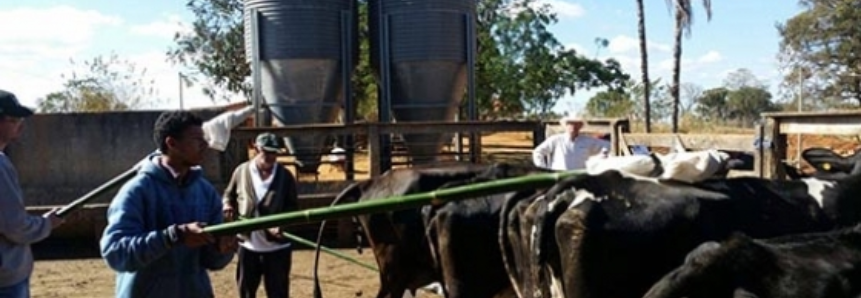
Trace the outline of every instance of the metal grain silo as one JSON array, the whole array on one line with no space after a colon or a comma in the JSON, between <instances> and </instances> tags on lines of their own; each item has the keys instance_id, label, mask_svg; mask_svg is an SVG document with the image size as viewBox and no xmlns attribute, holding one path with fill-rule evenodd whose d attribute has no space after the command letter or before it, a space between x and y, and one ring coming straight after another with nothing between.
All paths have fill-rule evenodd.
<instances>
[{"instance_id":1,"label":"metal grain silo","mask_svg":"<svg viewBox=\"0 0 861 298\"><path fill-rule=\"evenodd\" d=\"M475 53L474 38L474 25L476 13L476 0L369 0L369 21L371 41L371 65L377 73L381 85L380 108L380 121L408 122L413 121L453 121L464 93L468 78L468 62ZM452 139L452 134L403 134L404 140L414 162L427 162L442 149L444 142Z\"/></svg>"},{"instance_id":2,"label":"metal grain silo","mask_svg":"<svg viewBox=\"0 0 861 298\"><path fill-rule=\"evenodd\" d=\"M283 125L335 122L344 102L345 94L349 89L349 78L358 61L357 7L354 0L244 0L244 18L246 54L252 66L252 71L257 73L254 85L255 90L266 104L277 122ZM316 171L326 140L324 135L310 134L286 139L287 147L303 165L301 171ZM348 109L352 104L346 103Z\"/></svg>"}]
</instances>

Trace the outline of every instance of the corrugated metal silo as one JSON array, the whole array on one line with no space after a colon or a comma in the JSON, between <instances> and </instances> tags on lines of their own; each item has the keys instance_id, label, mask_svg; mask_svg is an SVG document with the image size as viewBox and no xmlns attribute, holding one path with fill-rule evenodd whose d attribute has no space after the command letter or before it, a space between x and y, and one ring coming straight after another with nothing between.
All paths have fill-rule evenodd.
<instances>
[{"instance_id":1,"label":"corrugated metal silo","mask_svg":"<svg viewBox=\"0 0 861 298\"><path fill-rule=\"evenodd\" d=\"M259 55L260 80L258 86L261 97L267 104L277 122L286 125L335 122L344 100L343 75L346 50L350 61L347 71L352 72L358 61L357 7L354 0L244 0L245 20L245 41L248 60L253 66L255 49ZM303 171L314 170L318 167L326 135L312 135L286 138L288 150L303 164ZM346 49L345 38L349 33L350 49ZM349 23L345 22L345 14L350 16ZM253 26L253 19L257 19L257 26Z\"/></svg>"},{"instance_id":2,"label":"corrugated metal silo","mask_svg":"<svg viewBox=\"0 0 861 298\"><path fill-rule=\"evenodd\" d=\"M467 57L476 51L467 38L473 36L474 25L466 23L475 22L476 0L369 0L369 22L371 33L371 64L379 77L385 65L389 65L390 110L394 119L398 122L423 121L454 121L467 81ZM404 134L404 140L414 162L427 162L442 149L444 142L452 139L453 134ZM380 23L381 15L388 20L388 30L382 30ZM387 51L384 55L388 61L381 61L381 50ZM381 121L392 120L381 115ZM387 82L380 82L384 89ZM381 107L385 104L381 99Z\"/></svg>"}]
</instances>

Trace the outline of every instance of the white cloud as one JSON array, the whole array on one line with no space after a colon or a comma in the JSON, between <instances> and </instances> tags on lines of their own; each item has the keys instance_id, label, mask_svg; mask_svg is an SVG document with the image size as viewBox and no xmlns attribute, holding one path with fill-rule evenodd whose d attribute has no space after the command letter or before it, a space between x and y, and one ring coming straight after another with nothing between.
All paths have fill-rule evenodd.
<instances>
[{"instance_id":1,"label":"white cloud","mask_svg":"<svg viewBox=\"0 0 861 298\"><path fill-rule=\"evenodd\" d=\"M92 38L97 28L107 25L117 25L122 24L123 20L117 17L105 15L93 10L81 10L68 6L63 5L43 9L31 8L17 8L0 12L0 28L15 29L13 30L5 30L0 37L0 44L4 45L15 44L50 44L58 46L69 45L76 45L89 42Z\"/></svg>"},{"instance_id":2,"label":"white cloud","mask_svg":"<svg viewBox=\"0 0 861 298\"><path fill-rule=\"evenodd\" d=\"M585 9L579 4L569 2L565 0L537 0L526 5L534 9L538 9L546 6L550 11L555 13L560 18L575 18L585 15ZM515 3L503 9L508 13L509 16L514 16L518 13L523 10L524 6L519 3Z\"/></svg>"},{"instance_id":3,"label":"white cloud","mask_svg":"<svg viewBox=\"0 0 861 298\"><path fill-rule=\"evenodd\" d=\"M109 26L118 26L124 23L122 18L106 15L94 10L83 10L64 5L42 8L22 7L0 11L0 28L6 28L0 36L0 88L14 92L24 104L35 106L36 98L58 89L62 86L59 69L69 64L69 57L78 56L91 46L97 31Z\"/></svg>"},{"instance_id":4,"label":"white cloud","mask_svg":"<svg viewBox=\"0 0 861 298\"><path fill-rule=\"evenodd\" d=\"M153 80L153 86L157 93L156 96L160 101L151 108L180 108L180 86L179 75L182 67L176 66L167 61L167 57L164 51L154 50L130 56L128 60L132 62L137 66L146 68L146 72L145 81ZM194 84L191 86L183 86L182 92L183 108L192 108L212 106L214 103L202 92L202 88L200 84ZM230 102L244 101L238 97L235 97ZM226 104L222 100L216 104Z\"/></svg>"},{"instance_id":5,"label":"white cloud","mask_svg":"<svg viewBox=\"0 0 861 298\"><path fill-rule=\"evenodd\" d=\"M682 72L687 72L700 71L707 66L723 60L722 56L719 52L712 50L694 59L682 57L681 62L681 66ZM659 69L663 71L672 71L674 61L671 57L661 61L659 64Z\"/></svg>"},{"instance_id":6,"label":"white cloud","mask_svg":"<svg viewBox=\"0 0 861 298\"><path fill-rule=\"evenodd\" d=\"M705 54L699 57L697 60L698 63L712 63L721 61L723 58L721 54L717 51L712 50Z\"/></svg>"},{"instance_id":7,"label":"white cloud","mask_svg":"<svg viewBox=\"0 0 861 298\"><path fill-rule=\"evenodd\" d=\"M608 48L610 52L614 54L635 53L639 53L639 38L627 36L628 35L619 35L611 39ZM655 51L660 52L669 52L671 49L670 45L648 40L647 43L647 49L650 53Z\"/></svg>"},{"instance_id":8,"label":"white cloud","mask_svg":"<svg viewBox=\"0 0 861 298\"><path fill-rule=\"evenodd\" d=\"M579 4L563 0L539 0L535 2L538 4L547 4L551 6L551 11L555 12L559 18L565 17L569 17L574 18L583 16L585 13L585 9Z\"/></svg>"},{"instance_id":9,"label":"white cloud","mask_svg":"<svg viewBox=\"0 0 861 298\"><path fill-rule=\"evenodd\" d=\"M167 62L164 50L177 30L185 30L189 28L179 15L173 14L165 15L148 23L128 25L123 19L94 10L86 10L64 5L40 8L24 7L0 11L0 28L14 28L14 30L4 30L0 38L0 88L15 93L25 105L36 107L37 99L51 92L62 90L64 80L61 75L82 70L81 62L100 55L104 57L116 51L120 59L132 62L139 68L146 68L145 81L152 81L158 99L162 99L160 103L150 105L143 108L179 108L179 67ZM109 32L110 26L154 41L143 48L136 48L131 51L118 51L109 45L96 47L99 41L98 32ZM185 87L183 91L184 106L188 108L212 106L213 102L203 94L199 85ZM74 57L76 64L70 64L70 57Z\"/></svg>"},{"instance_id":10,"label":"white cloud","mask_svg":"<svg viewBox=\"0 0 861 298\"><path fill-rule=\"evenodd\" d=\"M156 37L168 39L172 39L177 32L188 32L191 28L188 23L184 22L180 16L176 14L169 14L162 19L154 21L150 23L132 26L131 28L131 32L139 35Z\"/></svg>"}]
</instances>

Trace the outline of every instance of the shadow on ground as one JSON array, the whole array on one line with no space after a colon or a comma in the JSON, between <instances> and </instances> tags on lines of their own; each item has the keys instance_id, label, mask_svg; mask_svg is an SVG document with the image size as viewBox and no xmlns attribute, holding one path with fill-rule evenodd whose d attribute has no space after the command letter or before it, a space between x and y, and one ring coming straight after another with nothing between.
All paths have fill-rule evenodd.
<instances>
[{"instance_id":1,"label":"shadow on ground","mask_svg":"<svg viewBox=\"0 0 861 298\"><path fill-rule=\"evenodd\" d=\"M48 238L31 246L35 260L81 259L94 258L100 258L97 240L94 238Z\"/></svg>"}]
</instances>

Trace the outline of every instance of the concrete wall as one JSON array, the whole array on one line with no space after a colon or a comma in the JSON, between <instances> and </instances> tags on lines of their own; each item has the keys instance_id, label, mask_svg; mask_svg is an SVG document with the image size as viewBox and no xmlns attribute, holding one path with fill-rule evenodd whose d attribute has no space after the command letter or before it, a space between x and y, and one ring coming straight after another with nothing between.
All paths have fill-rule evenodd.
<instances>
[{"instance_id":1,"label":"concrete wall","mask_svg":"<svg viewBox=\"0 0 861 298\"><path fill-rule=\"evenodd\" d=\"M24 124L24 130L20 139L7 147L6 152L16 166L25 196L25 206L64 205L85 194L127 170L157 148L152 139L152 127L161 111L136 111L130 112L56 114L37 114L27 119ZM211 149L203 165L207 177L220 190L228 182L231 171L242 160L236 160L241 146L233 144L224 154ZM226 108L216 108L209 110L199 110L193 111L206 120L223 112ZM107 203L117 193L114 189L91 203Z\"/></svg>"}]
</instances>

